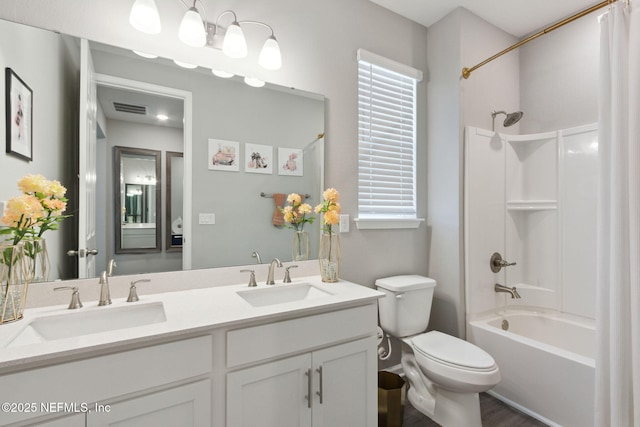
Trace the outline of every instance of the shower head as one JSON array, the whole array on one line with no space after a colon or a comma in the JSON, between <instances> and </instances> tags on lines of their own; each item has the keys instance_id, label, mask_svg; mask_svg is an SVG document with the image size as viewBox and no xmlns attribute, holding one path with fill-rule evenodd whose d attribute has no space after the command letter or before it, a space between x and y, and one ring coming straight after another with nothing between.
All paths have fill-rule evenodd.
<instances>
[{"instance_id":1,"label":"shower head","mask_svg":"<svg viewBox=\"0 0 640 427\"><path fill-rule=\"evenodd\" d=\"M506 117L503 123L503 127L509 127L517 123L523 116L523 112L518 111L511 113L507 113L504 111L494 111L491 113L493 121L492 130L495 130L495 117L499 114L504 114Z\"/></svg>"}]
</instances>

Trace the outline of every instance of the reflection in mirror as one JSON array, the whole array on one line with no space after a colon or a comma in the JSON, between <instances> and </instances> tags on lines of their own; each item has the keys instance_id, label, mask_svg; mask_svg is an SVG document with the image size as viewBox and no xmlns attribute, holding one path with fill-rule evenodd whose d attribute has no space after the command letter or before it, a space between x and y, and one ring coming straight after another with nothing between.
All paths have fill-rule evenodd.
<instances>
[{"instance_id":1,"label":"reflection in mirror","mask_svg":"<svg viewBox=\"0 0 640 427\"><path fill-rule=\"evenodd\" d=\"M183 186L184 168L183 153L173 152L166 152L166 204L166 239L167 251L182 251L183 229L183 211L182 207L183 203L182 190Z\"/></svg>"},{"instance_id":2,"label":"reflection in mirror","mask_svg":"<svg viewBox=\"0 0 640 427\"><path fill-rule=\"evenodd\" d=\"M114 150L115 167L114 176L116 180L114 184L115 216L115 253L136 253L157 252L161 250L160 226L161 222L161 207L160 203L161 185L160 151L116 146Z\"/></svg>"},{"instance_id":3,"label":"reflection in mirror","mask_svg":"<svg viewBox=\"0 0 640 427\"><path fill-rule=\"evenodd\" d=\"M96 271L104 271L110 259L117 259L115 274L129 274L251 264L257 261L251 254L257 251L266 262L272 258L291 259L291 229L273 226L274 199L259 197L262 192L269 194L309 193L312 206L320 201L323 184L324 140L311 144L316 135L324 131L325 102L322 96L287 87L270 84L258 89L245 85L240 77L222 80L203 67L192 70L181 69L167 58L144 59L127 50L90 42L95 72L101 76L110 76L172 88L192 94L190 130L183 133L181 114L175 133L179 144L159 145L159 137L140 138L141 131L124 143L120 138L123 132L136 130L124 118L112 117L105 110L104 87L98 86L99 117L105 117L104 135L98 135L97 160L97 208L96 229L99 253L96 257ZM29 163L5 155L0 168L3 182L14 182L27 173L38 173L61 181L68 189L70 219L51 238L50 257L52 265L52 278L69 279L77 277L77 260L66 256L68 250L77 248L78 218L83 217L77 208L79 199L77 175L78 131L80 42L73 37L58 33L0 20L0 39L12 42L0 42L0 66L15 68L36 92L34 108L47 112L45 120L34 120L34 161ZM145 254L120 254L121 246L115 244L116 231L121 229L121 209L127 205L118 198L113 199L115 185L113 156L115 144L184 153L184 179L193 183L190 194L182 194L179 183L171 185L172 215L177 197L183 197L183 228L190 241L184 240L182 252L165 239L171 220L163 213L156 242L161 251ZM209 139L238 142L238 171L208 169ZM249 169L246 148L257 145L272 147L273 174L254 173ZM304 150L304 176L289 175L283 168L287 156L280 150ZM319 221L308 228L311 238L311 259L317 256ZM200 213L215 215L215 224L199 224ZM0 201L12 197L8 186L0 187ZM120 203L117 228L113 230L115 203ZM147 100L127 99L126 103L149 106ZM163 210L166 206L166 180L160 198ZM188 247L192 255L189 265L182 262ZM46 135L44 144L36 135Z\"/></svg>"}]
</instances>

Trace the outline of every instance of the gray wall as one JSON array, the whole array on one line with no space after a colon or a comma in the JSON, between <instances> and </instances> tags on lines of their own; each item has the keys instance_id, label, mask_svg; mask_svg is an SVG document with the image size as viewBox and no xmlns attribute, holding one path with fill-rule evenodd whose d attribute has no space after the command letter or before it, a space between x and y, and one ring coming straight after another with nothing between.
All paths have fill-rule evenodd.
<instances>
[{"instance_id":1,"label":"gray wall","mask_svg":"<svg viewBox=\"0 0 640 427\"><path fill-rule=\"evenodd\" d=\"M74 151L69 148L77 142L77 113L78 58L71 41L66 37L24 26L12 25L4 21L0 21L0 66L2 74L0 94L0 133L3 143L0 159L0 169L3 183L0 187L0 201L5 201L20 194L15 183L26 174L41 174L51 180L58 180L69 189L68 196L73 199L77 181L75 177L76 163ZM33 161L26 161L5 153L5 67L11 68L33 91ZM78 244L74 240L76 223L74 218L63 221L60 232L49 231L46 235L51 264L50 280L71 276L75 262L64 253ZM67 212L73 214L75 207L70 205ZM70 238L63 239L64 234Z\"/></svg>"},{"instance_id":2,"label":"gray wall","mask_svg":"<svg viewBox=\"0 0 640 427\"><path fill-rule=\"evenodd\" d=\"M52 29L118 46L124 46L209 66L221 64L230 71L243 75L254 75L277 84L322 94L326 96L326 186L333 186L341 191L343 211L354 217L357 213L357 180L354 172L357 168L357 48L363 48L427 72L427 29L366 0L306 2L286 0L207 3L207 14L213 16L230 7L243 19L257 19L267 22L274 27L283 53L283 69L276 71L261 70L256 64L256 53L241 61L231 61L214 52L203 52L183 46L174 34L184 11L182 3L171 0L158 0L163 22L163 33L156 38L139 33L127 24L131 1L71 0L52 3L33 0L5 0L0 7L0 17ZM428 253L427 228L423 224L416 230L396 230L358 231L352 222L350 233L342 236L343 278L372 287L376 278L401 273L427 274ZM427 216L427 153L426 120L418 122L418 215ZM426 110L426 80L418 88L419 116L425 118ZM261 43L259 34L255 33L249 43L252 53L258 50Z\"/></svg>"},{"instance_id":3,"label":"gray wall","mask_svg":"<svg viewBox=\"0 0 640 427\"><path fill-rule=\"evenodd\" d=\"M192 148L193 163L185 171L192 174L193 190L192 267L197 268L249 264L253 262L252 251L258 250L265 261L275 257L290 261L292 233L287 228L275 228L271 221L275 207L273 199L260 197L260 193L310 193L315 197L307 201L312 204L319 203L318 147L322 147L322 141L304 153L304 173L303 177L278 175L278 147L303 149L324 131L324 101L318 97L282 89L252 88L239 81L216 78L208 70L188 71L172 65L162 65L160 61L147 61L94 51L94 61L97 72L189 91L193 93L193 125ZM240 172L208 170L208 142L209 138L240 142ZM246 143L273 146L273 173L269 175L245 172L246 157L244 149ZM215 213L216 225L198 225L198 213ZM313 247L317 249L318 223L309 228Z\"/></svg>"}]
</instances>

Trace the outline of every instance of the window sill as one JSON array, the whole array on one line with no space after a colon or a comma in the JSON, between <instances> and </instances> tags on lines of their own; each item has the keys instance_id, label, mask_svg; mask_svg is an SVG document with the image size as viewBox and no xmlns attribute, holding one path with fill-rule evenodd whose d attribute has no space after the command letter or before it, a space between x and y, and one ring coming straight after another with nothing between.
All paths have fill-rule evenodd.
<instances>
[{"instance_id":1,"label":"window sill","mask_svg":"<svg viewBox=\"0 0 640 427\"><path fill-rule=\"evenodd\" d=\"M425 220L421 218L376 218L378 219L370 218L355 218L354 220L357 228L362 230L371 229L413 229L418 228L420 224Z\"/></svg>"}]
</instances>

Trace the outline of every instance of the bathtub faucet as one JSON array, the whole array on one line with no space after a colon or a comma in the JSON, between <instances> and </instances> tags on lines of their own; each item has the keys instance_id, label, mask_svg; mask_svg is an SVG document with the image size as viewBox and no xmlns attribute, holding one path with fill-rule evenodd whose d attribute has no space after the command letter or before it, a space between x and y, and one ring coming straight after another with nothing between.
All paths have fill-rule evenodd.
<instances>
[{"instance_id":1,"label":"bathtub faucet","mask_svg":"<svg viewBox=\"0 0 640 427\"><path fill-rule=\"evenodd\" d=\"M521 297L517 291L517 290L515 286L511 287L504 286L496 283L494 287L495 292L503 292L508 293L510 294L512 299L520 299Z\"/></svg>"}]
</instances>

